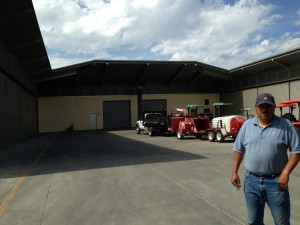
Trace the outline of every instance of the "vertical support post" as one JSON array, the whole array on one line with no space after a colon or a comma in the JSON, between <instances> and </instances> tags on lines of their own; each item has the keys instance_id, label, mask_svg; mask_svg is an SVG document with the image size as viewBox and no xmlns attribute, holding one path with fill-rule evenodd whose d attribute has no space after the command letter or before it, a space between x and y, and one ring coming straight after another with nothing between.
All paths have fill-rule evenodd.
<instances>
[{"instance_id":1,"label":"vertical support post","mask_svg":"<svg viewBox=\"0 0 300 225\"><path fill-rule=\"evenodd\" d=\"M142 88L141 86L137 86L136 88L137 96L137 104L138 114L138 118L139 120L142 116Z\"/></svg>"}]
</instances>

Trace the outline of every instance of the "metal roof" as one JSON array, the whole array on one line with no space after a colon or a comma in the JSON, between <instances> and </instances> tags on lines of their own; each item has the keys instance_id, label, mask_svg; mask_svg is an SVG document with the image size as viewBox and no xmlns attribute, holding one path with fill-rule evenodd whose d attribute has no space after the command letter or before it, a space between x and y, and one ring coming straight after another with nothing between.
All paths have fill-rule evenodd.
<instances>
[{"instance_id":1,"label":"metal roof","mask_svg":"<svg viewBox=\"0 0 300 225\"><path fill-rule=\"evenodd\" d=\"M217 92L219 85L232 83L227 70L197 62L189 61L182 62L158 61L124 61L95 60L78 64L53 70L51 74L47 74L36 78L41 95L58 95L63 92L63 95L89 95L86 91L86 89L94 90L93 95L104 94L125 94L131 93L137 88L143 88L144 93L157 93L200 92Z\"/></svg>"},{"instance_id":2,"label":"metal roof","mask_svg":"<svg viewBox=\"0 0 300 225\"><path fill-rule=\"evenodd\" d=\"M27 72L33 76L37 76L46 72L51 72L51 67L42 37L37 20L33 5L31 0L6 0L1 4L0 11L0 28L1 30L0 37L3 41L8 49L16 56Z\"/></svg>"},{"instance_id":3,"label":"metal roof","mask_svg":"<svg viewBox=\"0 0 300 225\"><path fill-rule=\"evenodd\" d=\"M292 64L297 63L299 63L300 55L300 48L298 48L279 54L266 58L247 64L241 66L233 69L229 70L229 75L232 76L243 75L248 73L256 74L262 71L271 70L275 68L281 67L288 70Z\"/></svg>"},{"instance_id":4,"label":"metal roof","mask_svg":"<svg viewBox=\"0 0 300 225\"><path fill-rule=\"evenodd\" d=\"M220 84L225 81L232 81L235 76L252 73L256 74L262 71L279 67L289 68L290 65L299 61L300 55L300 48L235 68L231 70L227 70L199 62L191 61L180 61L175 62L167 61L129 61L95 60L52 70L40 30L32 2L31 0L4 0L0 8L0 37L3 41L9 50L13 52L25 69L32 76L32 80L38 85L53 81L55 80L64 83L70 82L76 85L82 85L97 84L100 88L104 85L118 85L129 84L133 85L158 84L158 83L166 85L177 84L193 85L202 84L208 79Z\"/></svg>"},{"instance_id":5,"label":"metal roof","mask_svg":"<svg viewBox=\"0 0 300 225\"><path fill-rule=\"evenodd\" d=\"M231 80L228 74L227 70L220 68L197 62L179 61L127 61L96 60L92 61L52 70L52 74L45 74L45 76L40 76L36 78L37 82L47 81L68 76L72 76L78 75L78 82L82 83L97 82L99 86L106 84L131 84L144 85L149 83L153 84L164 83L164 84L183 83L187 84L196 82L205 76L208 76L216 79L227 80Z\"/></svg>"}]
</instances>

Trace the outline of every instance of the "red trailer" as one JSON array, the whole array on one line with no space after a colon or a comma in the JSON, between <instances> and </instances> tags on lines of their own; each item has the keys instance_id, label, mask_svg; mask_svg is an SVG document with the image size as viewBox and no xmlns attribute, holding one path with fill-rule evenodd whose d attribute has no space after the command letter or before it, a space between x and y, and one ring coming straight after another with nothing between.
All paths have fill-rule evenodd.
<instances>
[{"instance_id":1,"label":"red trailer","mask_svg":"<svg viewBox=\"0 0 300 225\"><path fill-rule=\"evenodd\" d=\"M178 108L174 110L168 115L167 121L167 125L168 133L171 134L177 134L178 129L179 125L180 122L185 120L185 118L187 115L188 114L186 109L182 109Z\"/></svg>"},{"instance_id":2,"label":"red trailer","mask_svg":"<svg viewBox=\"0 0 300 225\"><path fill-rule=\"evenodd\" d=\"M168 125L168 129L169 133L175 133L178 139L183 139L185 135L186 136L196 136L196 138L200 138L203 135L205 135L205 131L210 127L210 121L209 116L200 116L197 111L199 110L197 109L204 106L201 105L194 104L190 104L186 106L186 109L176 109L179 114L172 116L169 117Z\"/></svg>"}]
</instances>

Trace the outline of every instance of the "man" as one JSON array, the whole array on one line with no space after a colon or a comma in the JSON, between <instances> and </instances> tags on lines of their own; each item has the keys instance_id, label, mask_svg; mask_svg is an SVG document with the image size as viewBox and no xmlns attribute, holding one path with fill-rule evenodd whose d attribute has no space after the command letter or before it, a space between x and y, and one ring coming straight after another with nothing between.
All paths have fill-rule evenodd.
<instances>
[{"instance_id":1,"label":"man","mask_svg":"<svg viewBox=\"0 0 300 225\"><path fill-rule=\"evenodd\" d=\"M231 182L238 190L241 186L240 179L238 174L238 170L245 154L245 170L244 191L248 212L248 223L252 225L263 225L264 211L265 203L267 203L271 211L275 225L290 225L290 200L288 188L289 176L297 164L300 158L300 138L291 122L284 118L274 115L275 107L275 101L273 96L268 93L263 93L257 97L255 106L257 115L253 118L246 120L238 134L234 144L234 150ZM291 152L290 157L288 157L287 150Z\"/></svg>"}]
</instances>

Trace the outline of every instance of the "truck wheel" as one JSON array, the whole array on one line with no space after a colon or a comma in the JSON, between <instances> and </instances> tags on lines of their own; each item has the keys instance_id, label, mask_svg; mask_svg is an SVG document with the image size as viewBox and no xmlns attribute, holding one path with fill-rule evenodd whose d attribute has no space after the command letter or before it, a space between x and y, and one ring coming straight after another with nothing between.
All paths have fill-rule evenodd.
<instances>
[{"instance_id":1,"label":"truck wheel","mask_svg":"<svg viewBox=\"0 0 300 225\"><path fill-rule=\"evenodd\" d=\"M148 135L150 136L154 136L155 132L153 128L154 127L149 127L148 130Z\"/></svg>"},{"instance_id":2,"label":"truck wheel","mask_svg":"<svg viewBox=\"0 0 300 225\"><path fill-rule=\"evenodd\" d=\"M178 129L177 134L177 138L179 139L183 139L183 135Z\"/></svg>"},{"instance_id":3,"label":"truck wheel","mask_svg":"<svg viewBox=\"0 0 300 225\"><path fill-rule=\"evenodd\" d=\"M216 138L217 142L223 142L224 140L224 138L221 132L222 131L218 131L216 134Z\"/></svg>"},{"instance_id":4,"label":"truck wheel","mask_svg":"<svg viewBox=\"0 0 300 225\"><path fill-rule=\"evenodd\" d=\"M140 130L139 126L136 126L136 133L139 134L141 133L141 128Z\"/></svg>"},{"instance_id":5,"label":"truck wheel","mask_svg":"<svg viewBox=\"0 0 300 225\"><path fill-rule=\"evenodd\" d=\"M214 142L216 139L216 135L214 131L209 131L207 137L208 135L208 139L210 142Z\"/></svg>"}]
</instances>

